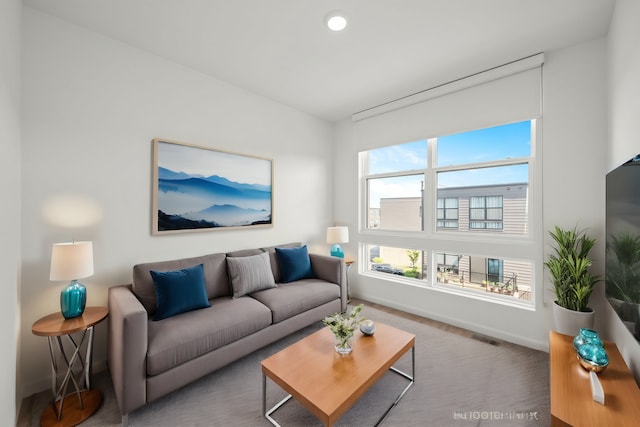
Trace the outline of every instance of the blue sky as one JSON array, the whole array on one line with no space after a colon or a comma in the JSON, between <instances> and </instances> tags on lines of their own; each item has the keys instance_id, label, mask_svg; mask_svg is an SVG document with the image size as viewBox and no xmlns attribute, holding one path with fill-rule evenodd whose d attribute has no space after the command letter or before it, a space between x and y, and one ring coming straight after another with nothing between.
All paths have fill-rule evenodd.
<instances>
[{"instance_id":1,"label":"blue sky","mask_svg":"<svg viewBox=\"0 0 640 427\"><path fill-rule=\"evenodd\" d=\"M529 121L517 123L451 135L438 138L438 166L448 166L497 160L511 158L530 157L531 143L530 139L531 133Z\"/></svg>"}]
</instances>

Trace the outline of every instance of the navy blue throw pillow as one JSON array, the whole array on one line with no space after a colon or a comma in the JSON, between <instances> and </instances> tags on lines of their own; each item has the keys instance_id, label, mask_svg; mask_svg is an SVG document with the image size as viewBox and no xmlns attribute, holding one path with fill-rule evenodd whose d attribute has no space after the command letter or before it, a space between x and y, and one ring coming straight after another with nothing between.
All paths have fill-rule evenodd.
<instances>
[{"instance_id":1,"label":"navy blue throw pillow","mask_svg":"<svg viewBox=\"0 0 640 427\"><path fill-rule=\"evenodd\" d=\"M207 297L205 286L203 265L201 264L181 270L170 271L166 272L150 271L156 291L157 307L154 320L161 320L185 312L211 306Z\"/></svg>"},{"instance_id":2,"label":"navy blue throw pillow","mask_svg":"<svg viewBox=\"0 0 640 427\"><path fill-rule=\"evenodd\" d=\"M284 283L292 282L298 280L312 278L314 277L308 252L307 245L294 248L275 248L281 275L281 281Z\"/></svg>"}]
</instances>

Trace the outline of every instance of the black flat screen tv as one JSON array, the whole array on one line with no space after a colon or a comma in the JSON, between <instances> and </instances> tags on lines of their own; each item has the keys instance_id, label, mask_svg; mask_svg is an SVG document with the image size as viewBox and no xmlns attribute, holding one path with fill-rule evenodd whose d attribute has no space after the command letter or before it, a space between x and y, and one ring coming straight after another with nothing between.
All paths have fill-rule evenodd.
<instances>
[{"instance_id":1,"label":"black flat screen tv","mask_svg":"<svg viewBox=\"0 0 640 427\"><path fill-rule=\"evenodd\" d=\"M605 287L607 299L623 323L635 338L640 342L640 154L609 172L606 177L606 268Z\"/></svg>"}]
</instances>

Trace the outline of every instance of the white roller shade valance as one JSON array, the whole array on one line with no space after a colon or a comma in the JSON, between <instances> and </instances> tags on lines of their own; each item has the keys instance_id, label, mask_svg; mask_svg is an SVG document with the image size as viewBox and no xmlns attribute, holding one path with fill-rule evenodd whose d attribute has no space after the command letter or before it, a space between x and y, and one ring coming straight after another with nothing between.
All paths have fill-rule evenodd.
<instances>
[{"instance_id":1,"label":"white roller shade valance","mask_svg":"<svg viewBox=\"0 0 640 427\"><path fill-rule=\"evenodd\" d=\"M352 119L355 123L358 150L365 150L428 138L540 117L542 108L542 77L541 68L544 56L540 54L422 92L353 115Z\"/></svg>"}]
</instances>

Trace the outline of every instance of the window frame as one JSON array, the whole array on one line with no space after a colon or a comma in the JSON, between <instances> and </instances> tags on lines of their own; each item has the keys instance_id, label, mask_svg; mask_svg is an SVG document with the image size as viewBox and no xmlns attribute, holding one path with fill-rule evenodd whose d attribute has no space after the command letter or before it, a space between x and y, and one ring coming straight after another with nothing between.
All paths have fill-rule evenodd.
<instances>
[{"instance_id":1,"label":"window frame","mask_svg":"<svg viewBox=\"0 0 640 427\"><path fill-rule=\"evenodd\" d=\"M436 256L437 252L470 254L488 258L526 262L530 264L532 283L536 283L536 276L541 274L538 253L543 237L542 227L541 166L538 160L541 134L542 118L535 117L522 120L530 122L530 152L528 157L511 158L468 164L448 166L437 166L437 138L427 138L427 168L390 173L367 175L368 160L367 156L368 150L360 151L358 157L360 167L359 182L359 202L361 206L359 216L359 258L366 260L365 249L367 245L374 245L413 248L423 252L423 263L437 268L427 268L427 277L420 281L409 279L400 279L379 273L367 271L367 262L360 263L359 273L406 285L416 285L431 290L458 294L472 298L504 304L530 310L536 310L536 287L532 285L530 300L522 302L502 295L486 294L479 295L464 288L457 289L439 284L436 279L438 270ZM499 167L515 165L527 165L528 173L526 193L527 215L524 234L496 233L486 229L469 229L462 233L454 228L442 228L437 226L438 220L437 202L438 198L437 178L439 173L471 169ZM419 173L424 174L422 201L423 212L433 212L433 215L423 215L423 231L415 231L372 229L367 227L369 196L367 180L371 178L413 175ZM463 208L458 201L458 219L460 227L460 213ZM502 222L504 222L504 198L502 204ZM393 145L403 145L400 141Z\"/></svg>"}]
</instances>

